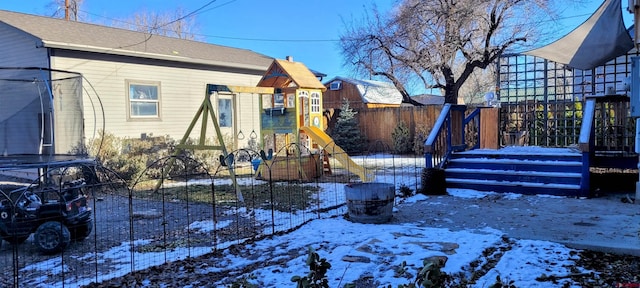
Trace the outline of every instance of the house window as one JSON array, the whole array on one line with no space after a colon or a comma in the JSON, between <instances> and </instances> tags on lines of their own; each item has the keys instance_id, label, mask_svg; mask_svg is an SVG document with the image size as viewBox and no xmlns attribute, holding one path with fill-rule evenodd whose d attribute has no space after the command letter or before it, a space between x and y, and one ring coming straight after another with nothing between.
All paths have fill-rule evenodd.
<instances>
[{"instance_id":1,"label":"house window","mask_svg":"<svg viewBox=\"0 0 640 288\"><path fill-rule=\"evenodd\" d=\"M299 91L298 93L298 97L301 98L308 98L309 96L307 91Z\"/></svg>"},{"instance_id":2,"label":"house window","mask_svg":"<svg viewBox=\"0 0 640 288\"><path fill-rule=\"evenodd\" d=\"M218 122L220 127L225 127L229 128L232 127L233 123L232 104L232 99L227 99L221 98L219 99L218 100L218 116L219 120Z\"/></svg>"},{"instance_id":3,"label":"house window","mask_svg":"<svg viewBox=\"0 0 640 288\"><path fill-rule=\"evenodd\" d=\"M129 106L129 117L133 119L156 119L160 117L160 82L137 82L127 81Z\"/></svg>"},{"instance_id":4,"label":"house window","mask_svg":"<svg viewBox=\"0 0 640 288\"><path fill-rule=\"evenodd\" d=\"M309 113L309 108L304 106L307 105L308 105L309 95L307 91L298 91L298 98L301 99L300 104L301 105L300 108L301 113Z\"/></svg>"},{"instance_id":5,"label":"house window","mask_svg":"<svg viewBox=\"0 0 640 288\"><path fill-rule=\"evenodd\" d=\"M287 106L285 107L290 108L296 107L295 106L295 100L296 102L295 94L287 94L286 96Z\"/></svg>"},{"instance_id":6,"label":"house window","mask_svg":"<svg viewBox=\"0 0 640 288\"><path fill-rule=\"evenodd\" d=\"M311 95L310 99L311 103L311 113L319 113L320 111L320 94L316 92L313 92Z\"/></svg>"},{"instance_id":7,"label":"house window","mask_svg":"<svg viewBox=\"0 0 640 288\"><path fill-rule=\"evenodd\" d=\"M276 89L276 91L274 95L274 99L273 101L274 103L273 108L280 108L284 107L285 96L284 95L280 90L281 89Z\"/></svg>"}]
</instances>

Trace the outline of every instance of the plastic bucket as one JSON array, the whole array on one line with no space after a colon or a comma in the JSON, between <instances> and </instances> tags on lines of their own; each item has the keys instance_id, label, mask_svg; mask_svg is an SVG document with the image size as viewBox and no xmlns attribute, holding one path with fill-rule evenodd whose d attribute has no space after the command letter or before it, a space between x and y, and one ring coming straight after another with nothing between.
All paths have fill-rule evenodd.
<instances>
[{"instance_id":1,"label":"plastic bucket","mask_svg":"<svg viewBox=\"0 0 640 288\"><path fill-rule=\"evenodd\" d=\"M385 223L391 221L395 196L395 185L388 183L354 183L345 185L345 190L348 212L348 216L351 221L361 223Z\"/></svg>"}]
</instances>

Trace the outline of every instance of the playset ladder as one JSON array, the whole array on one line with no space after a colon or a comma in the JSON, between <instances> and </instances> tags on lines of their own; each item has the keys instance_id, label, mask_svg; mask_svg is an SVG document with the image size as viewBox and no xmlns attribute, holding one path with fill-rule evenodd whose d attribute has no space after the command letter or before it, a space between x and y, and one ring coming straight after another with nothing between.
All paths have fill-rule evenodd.
<instances>
[{"instance_id":1,"label":"playset ladder","mask_svg":"<svg viewBox=\"0 0 640 288\"><path fill-rule=\"evenodd\" d=\"M327 175L331 175L332 173L330 164L329 159L328 152L326 151L324 151L322 152L323 156L323 173Z\"/></svg>"}]
</instances>

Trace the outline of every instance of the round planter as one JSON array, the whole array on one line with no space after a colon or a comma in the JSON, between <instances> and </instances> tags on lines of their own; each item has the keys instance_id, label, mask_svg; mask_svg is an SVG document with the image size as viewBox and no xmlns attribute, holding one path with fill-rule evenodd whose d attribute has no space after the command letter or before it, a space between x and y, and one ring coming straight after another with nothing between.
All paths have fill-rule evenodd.
<instances>
[{"instance_id":1,"label":"round planter","mask_svg":"<svg viewBox=\"0 0 640 288\"><path fill-rule=\"evenodd\" d=\"M354 183L345 185L345 190L348 212L348 216L351 221L361 223L385 223L391 220L395 195L395 185L388 183Z\"/></svg>"},{"instance_id":2,"label":"round planter","mask_svg":"<svg viewBox=\"0 0 640 288\"><path fill-rule=\"evenodd\" d=\"M421 179L422 185L421 189L421 193L425 195L446 195L446 177L444 169L436 168L424 168L422 172Z\"/></svg>"}]
</instances>

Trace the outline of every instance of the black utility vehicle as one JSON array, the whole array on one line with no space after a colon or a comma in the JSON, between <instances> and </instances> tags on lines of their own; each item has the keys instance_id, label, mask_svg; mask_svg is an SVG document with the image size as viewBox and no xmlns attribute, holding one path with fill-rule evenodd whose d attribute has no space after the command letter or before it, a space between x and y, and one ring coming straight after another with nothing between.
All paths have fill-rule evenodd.
<instances>
[{"instance_id":1,"label":"black utility vehicle","mask_svg":"<svg viewBox=\"0 0 640 288\"><path fill-rule=\"evenodd\" d=\"M24 242L30 235L34 233L33 242L42 253L51 254L63 251L71 241L80 241L88 237L92 230L93 224L91 216L91 209L87 204L87 198L84 192L85 183L84 179L80 179L60 184L47 186L41 185L33 185L12 189L8 193L0 190L0 238L12 244L19 244Z\"/></svg>"}]
</instances>

